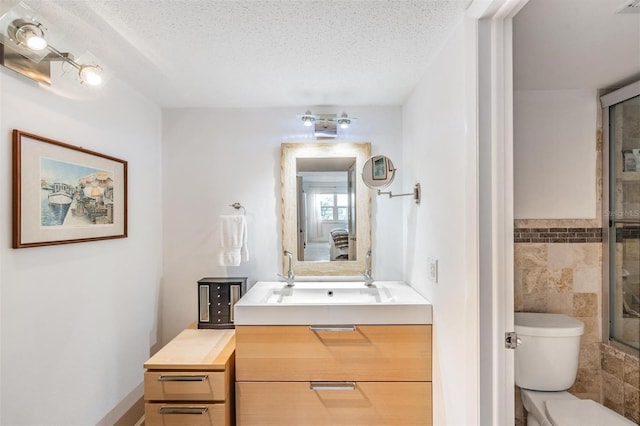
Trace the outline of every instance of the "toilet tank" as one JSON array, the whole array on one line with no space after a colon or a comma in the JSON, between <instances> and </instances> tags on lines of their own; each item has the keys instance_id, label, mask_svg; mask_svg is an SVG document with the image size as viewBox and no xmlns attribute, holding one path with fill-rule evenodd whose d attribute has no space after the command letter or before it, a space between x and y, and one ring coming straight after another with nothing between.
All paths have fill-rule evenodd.
<instances>
[{"instance_id":1,"label":"toilet tank","mask_svg":"<svg viewBox=\"0 0 640 426\"><path fill-rule=\"evenodd\" d=\"M580 342L580 337L584 332L584 324L580 321L563 314L535 313L528 313L516 312L515 317L515 331L520 342L515 351L515 384L522 388L540 391L560 391L568 389L573 385L577 372Z\"/></svg>"}]
</instances>

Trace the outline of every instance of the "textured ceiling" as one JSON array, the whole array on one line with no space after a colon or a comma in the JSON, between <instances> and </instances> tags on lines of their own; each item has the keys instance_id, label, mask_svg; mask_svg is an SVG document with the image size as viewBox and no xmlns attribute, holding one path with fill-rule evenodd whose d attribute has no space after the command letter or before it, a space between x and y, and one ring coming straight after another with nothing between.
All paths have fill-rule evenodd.
<instances>
[{"instance_id":1,"label":"textured ceiling","mask_svg":"<svg viewBox=\"0 0 640 426\"><path fill-rule=\"evenodd\" d=\"M117 78L127 83L163 107L253 107L339 105L400 105L423 75L430 59L462 16L472 0L318 0L314 1L126 0L24 0L60 31L64 31L69 49L88 49ZM2 0L3 10L14 1Z\"/></svg>"}]
</instances>

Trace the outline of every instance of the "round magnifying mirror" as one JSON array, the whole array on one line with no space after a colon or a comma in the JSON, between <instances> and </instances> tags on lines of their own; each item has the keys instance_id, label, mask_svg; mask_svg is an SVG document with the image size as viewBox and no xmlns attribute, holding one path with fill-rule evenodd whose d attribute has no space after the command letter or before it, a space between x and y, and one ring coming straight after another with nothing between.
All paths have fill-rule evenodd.
<instances>
[{"instance_id":1,"label":"round magnifying mirror","mask_svg":"<svg viewBox=\"0 0 640 426\"><path fill-rule=\"evenodd\" d=\"M395 175L395 169L391 160L387 157L383 155L378 156L374 156L368 159L363 166L362 177L366 186L372 189L379 189L388 187L393 182Z\"/></svg>"}]
</instances>

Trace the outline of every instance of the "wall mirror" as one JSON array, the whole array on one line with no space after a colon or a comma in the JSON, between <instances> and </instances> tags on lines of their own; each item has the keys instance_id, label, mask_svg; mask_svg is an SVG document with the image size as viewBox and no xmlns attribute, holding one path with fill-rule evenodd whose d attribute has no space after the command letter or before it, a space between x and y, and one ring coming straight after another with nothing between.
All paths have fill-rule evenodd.
<instances>
[{"instance_id":1,"label":"wall mirror","mask_svg":"<svg viewBox=\"0 0 640 426\"><path fill-rule=\"evenodd\" d=\"M372 189L380 189L388 187L394 180L396 170L390 158L383 155L375 156L368 159L365 163L362 170L362 178L366 186Z\"/></svg>"},{"instance_id":2,"label":"wall mirror","mask_svg":"<svg viewBox=\"0 0 640 426\"><path fill-rule=\"evenodd\" d=\"M370 143L355 143L337 142L333 143L282 143L281 148L281 166L283 230L283 249L292 253L294 273L299 276L348 275L359 275L365 268L365 254L371 245L371 201L370 194L359 177L359 173L370 154ZM288 267L287 261L283 258L283 270L285 274Z\"/></svg>"},{"instance_id":3,"label":"wall mirror","mask_svg":"<svg viewBox=\"0 0 640 426\"><path fill-rule=\"evenodd\" d=\"M391 159L383 155L379 155L368 158L363 166L361 175L363 183L369 188L377 190L377 195L388 195L390 198L408 196L412 196L416 204L420 204L421 196L421 188L419 183L415 184L412 192L400 194L394 194L390 191L381 192L381 189L388 187L394 181L396 170Z\"/></svg>"}]
</instances>

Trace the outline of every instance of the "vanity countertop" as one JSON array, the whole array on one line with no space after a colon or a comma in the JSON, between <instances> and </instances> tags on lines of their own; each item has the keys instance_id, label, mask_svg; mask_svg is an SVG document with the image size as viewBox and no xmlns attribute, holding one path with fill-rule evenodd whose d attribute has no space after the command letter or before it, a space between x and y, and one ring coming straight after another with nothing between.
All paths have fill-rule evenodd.
<instances>
[{"instance_id":1,"label":"vanity countertop","mask_svg":"<svg viewBox=\"0 0 640 426\"><path fill-rule=\"evenodd\" d=\"M305 282L296 282L293 287L286 287L283 282L258 281L235 305L235 325L300 325L383 324L387 325L406 324L432 324L432 304L409 285L400 281L376 281L372 287L365 286L363 282L333 282L327 281Z\"/></svg>"}]
</instances>

